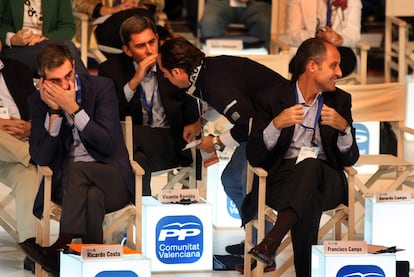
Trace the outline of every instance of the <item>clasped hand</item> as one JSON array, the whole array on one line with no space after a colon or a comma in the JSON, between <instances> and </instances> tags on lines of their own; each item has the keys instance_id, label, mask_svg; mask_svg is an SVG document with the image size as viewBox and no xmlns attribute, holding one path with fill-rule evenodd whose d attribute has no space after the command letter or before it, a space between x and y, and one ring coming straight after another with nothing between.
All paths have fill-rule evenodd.
<instances>
[{"instance_id":1,"label":"clasped hand","mask_svg":"<svg viewBox=\"0 0 414 277\"><path fill-rule=\"evenodd\" d=\"M323 31L318 31L316 35L318 38L325 40L331 43L336 46L341 46L343 43L343 38L340 34L336 33L333 29L329 27L325 27Z\"/></svg>"},{"instance_id":2,"label":"clasped hand","mask_svg":"<svg viewBox=\"0 0 414 277\"><path fill-rule=\"evenodd\" d=\"M71 113L79 108L76 102L76 97L75 86L72 80L68 81L69 85L68 89L63 89L60 85L56 84L52 81L41 78L39 84L39 89L42 100L52 109L61 109L69 113Z\"/></svg>"},{"instance_id":3,"label":"clasped hand","mask_svg":"<svg viewBox=\"0 0 414 277\"><path fill-rule=\"evenodd\" d=\"M277 116L272 121L274 126L279 130L285 128L292 126L296 124L301 124L305 115L304 110L302 104L297 104L285 109ZM347 127L347 123L345 119L334 109L324 104L323 105L321 111L320 117L322 125L327 125L331 127L340 131L344 131Z\"/></svg>"},{"instance_id":4,"label":"clasped hand","mask_svg":"<svg viewBox=\"0 0 414 277\"><path fill-rule=\"evenodd\" d=\"M11 39L11 44L14 46L32 46L42 41L48 39L44 36L39 34L33 34L33 32L29 29L20 29Z\"/></svg>"}]
</instances>

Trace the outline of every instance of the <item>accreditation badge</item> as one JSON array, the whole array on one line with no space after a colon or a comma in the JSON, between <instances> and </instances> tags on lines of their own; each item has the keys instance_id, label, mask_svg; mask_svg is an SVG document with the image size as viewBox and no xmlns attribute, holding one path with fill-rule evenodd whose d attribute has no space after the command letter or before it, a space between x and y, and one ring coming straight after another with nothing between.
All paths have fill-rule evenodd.
<instances>
[{"instance_id":1,"label":"accreditation badge","mask_svg":"<svg viewBox=\"0 0 414 277\"><path fill-rule=\"evenodd\" d=\"M307 158L312 158L316 159L319 153L320 149L319 147L309 147L303 146L305 147L301 147L299 154L297 158L296 163L297 164L303 160Z\"/></svg>"}]
</instances>

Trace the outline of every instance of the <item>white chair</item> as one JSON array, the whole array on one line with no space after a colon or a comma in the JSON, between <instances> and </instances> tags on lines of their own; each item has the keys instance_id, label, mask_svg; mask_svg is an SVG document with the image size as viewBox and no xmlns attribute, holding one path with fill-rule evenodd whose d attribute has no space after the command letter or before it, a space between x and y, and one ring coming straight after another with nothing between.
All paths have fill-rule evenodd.
<instances>
[{"instance_id":1,"label":"white chair","mask_svg":"<svg viewBox=\"0 0 414 277\"><path fill-rule=\"evenodd\" d=\"M15 216L11 214L7 211L8 207L11 207L14 198L11 191L3 184L0 183L0 186L2 186L2 191L4 187L5 188L7 192L6 196L3 197L0 201L0 226L8 233L17 241L18 241L18 237L17 224L15 218Z\"/></svg>"},{"instance_id":2,"label":"white chair","mask_svg":"<svg viewBox=\"0 0 414 277\"><path fill-rule=\"evenodd\" d=\"M276 36L281 16L283 18L287 15L285 15L277 9L279 6L277 2L281 0L272 0L271 21L271 33L270 35L271 39L269 47L269 54L275 54L278 52L274 50L276 46L274 42L278 38ZM245 25L236 23L230 23L227 27L228 30L231 30L229 34L235 35L246 34L246 29ZM204 12L205 2L209 0L198 0L198 4L197 23L199 24L202 18ZM198 25L197 32L197 38L199 41L200 37L200 29ZM286 46L288 50L288 45L286 45ZM287 1L283 0L281 1ZM282 44L277 44L280 45Z\"/></svg>"},{"instance_id":3,"label":"white chair","mask_svg":"<svg viewBox=\"0 0 414 277\"><path fill-rule=\"evenodd\" d=\"M288 4L288 0L272 0L272 15L271 46L271 53L275 54L280 53L289 53L290 48L286 31L287 31L287 19L288 9L287 11ZM367 84L367 65L368 51L371 47L366 43L361 41L357 43L355 51L356 51L358 63L355 72L346 77L343 78L339 81L344 84L354 83L363 84Z\"/></svg>"},{"instance_id":4,"label":"white chair","mask_svg":"<svg viewBox=\"0 0 414 277\"><path fill-rule=\"evenodd\" d=\"M414 171L414 165L406 160L404 156L404 150L406 142L405 134L414 134L414 129L410 128L405 125L406 115L406 83L386 83L382 84L356 85L345 85L339 87L352 94L352 111L354 122L367 122L372 121L377 122L388 121L392 122L393 128L397 138L397 156L389 154L365 154L361 155L355 166L372 165L377 167L374 173L368 173L355 177L355 195L356 199L363 208L365 204L364 197L370 195L376 191L391 191L401 189L405 186L413 188L412 175ZM355 220L358 224L363 218L363 211L360 216ZM370 134L372 137L376 134Z\"/></svg>"},{"instance_id":5,"label":"white chair","mask_svg":"<svg viewBox=\"0 0 414 277\"><path fill-rule=\"evenodd\" d=\"M132 133L132 121L131 117L126 117L125 121L121 122L124 138L132 168L135 174L135 184L136 188L135 195L135 205L130 204L119 210L105 215L104 224L104 241L108 240L110 236L127 222L127 245L139 251L142 249L142 199L142 177L145 171L133 160ZM39 170L43 176L44 180L44 203L42 219L38 221L36 230L37 234L36 239L37 243L43 246L50 246L50 232L51 220L60 221L61 207L51 200L51 186L53 173L48 166L38 166ZM48 273L42 269L41 265L36 264L36 277L41 276L48 276Z\"/></svg>"},{"instance_id":6,"label":"white chair","mask_svg":"<svg viewBox=\"0 0 414 277\"><path fill-rule=\"evenodd\" d=\"M387 0L386 4L385 37L385 55L384 60L385 78L385 82L390 82L392 77L391 73L396 72L398 82L405 82L405 77L410 67L414 71L414 41L409 41L409 24L401 17L414 16L414 6L411 0Z\"/></svg>"}]
</instances>

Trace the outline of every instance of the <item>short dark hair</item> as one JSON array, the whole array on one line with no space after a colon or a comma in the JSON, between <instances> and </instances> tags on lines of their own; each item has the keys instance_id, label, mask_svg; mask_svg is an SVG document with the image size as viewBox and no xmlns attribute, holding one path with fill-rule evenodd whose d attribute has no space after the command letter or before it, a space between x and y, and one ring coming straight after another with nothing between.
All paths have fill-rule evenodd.
<instances>
[{"instance_id":1,"label":"short dark hair","mask_svg":"<svg viewBox=\"0 0 414 277\"><path fill-rule=\"evenodd\" d=\"M297 78L305 72L307 63L312 60L319 64L326 58L326 44L327 42L321 39L317 38L311 38L304 41L299 47L296 53L294 60L294 65L292 80L297 80Z\"/></svg>"},{"instance_id":2,"label":"short dark hair","mask_svg":"<svg viewBox=\"0 0 414 277\"><path fill-rule=\"evenodd\" d=\"M157 34L157 31L155 23L153 20L146 16L140 15L134 15L124 20L120 27L119 33L122 43L127 46L131 40L131 35L140 33L147 29L149 29L155 34Z\"/></svg>"},{"instance_id":3,"label":"short dark hair","mask_svg":"<svg viewBox=\"0 0 414 277\"><path fill-rule=\"evenodd\" d=\"M163 67L170 71L174 68L182 68L186 73L190 75L197 66L200 65L202 60L204 59L205 55L202 51L187 40L183 38L173 38L168 40L161 46L159 50L159 54L161 54L161 62Z\"/></svg>"},{"instance_id":4,"label":"short dark hair","mask_svg":"<svg viewBox=\"0 0 414 277\"><path fill-rule=\"evenodd\" d=\"M73 58L70 51L68 47L64 45L52 43L49 43L42 48L39 53L37 57L36 64L38 72L40 76L45 76L45 69L53 69L59 67L64 64L65 61L68 60L72 63L73 62Z\"/></svg>"}]
</instances>

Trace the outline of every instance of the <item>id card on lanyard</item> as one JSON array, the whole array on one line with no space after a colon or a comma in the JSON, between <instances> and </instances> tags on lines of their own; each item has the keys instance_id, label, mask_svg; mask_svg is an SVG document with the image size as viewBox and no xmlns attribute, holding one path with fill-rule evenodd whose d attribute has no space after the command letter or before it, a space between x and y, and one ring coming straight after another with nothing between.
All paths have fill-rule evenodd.
<instances>
[{"instance_id":1,"label":"id card on lanyard","mask_svg":"<svg viewBox=\"0 0 414 277\"><path fill-rule=\"evenodd\" d=\"M323 95L321 95L318 100L318 108L315 116L313 128L310 128L313 131L311 143L311 146L302 146L300 149L296 162L296 164L302 161L307 158L312 158L316 159L317 158L320 151L320 147L316 144L315 138L316 134L316 130L321 112L324 100L324 99ZM296 102L298 105L299 101L299 98L297 88L296 90ZM310 127L302 126L303 127L307 129L310 129L308 128Z\"/></svg>"}]
</instances>

